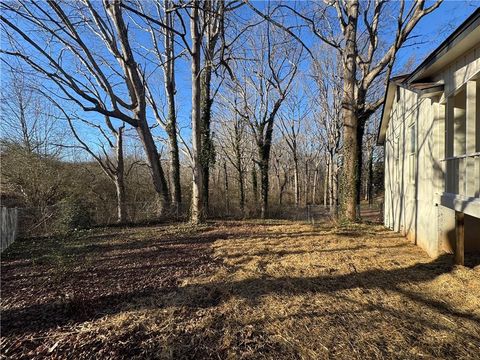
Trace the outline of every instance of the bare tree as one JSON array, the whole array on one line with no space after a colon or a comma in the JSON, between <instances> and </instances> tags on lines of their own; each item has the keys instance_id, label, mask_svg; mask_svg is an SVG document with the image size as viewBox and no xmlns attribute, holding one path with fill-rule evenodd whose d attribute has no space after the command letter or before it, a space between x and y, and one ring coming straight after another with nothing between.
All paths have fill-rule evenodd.
<instances>
[{"instance_id":1,"label":"bare tree","mask_svg":"<svg viewBox=\"0 0 480 360\"><path fill-rule=\"evenodd\" d=\"M117 202L117 223L122 224L126 223L127 219L126 192L125 179L128 175L134 164L133 162L128 171L125 171L124 146L124 134L125 124L115 127L108 116L103 117L107 131L101 126L90 121L68 113L63 108L54 98L44 93L44 94L50 101L63 115L67 121L72 134L78 144L73 147L79 147L90 155L97 163L108 178L112 181L115 186ZM93 146L83 139L79 134L74 122L75 120L97 131L101 139L100 146L96 145L102 150L100 154L93 150ZM105 143L109 150L105 149ZM110 132L110 136L106 133Z\"/></svg>"},{"instance_id":2,"label":"bare tree","mask_svg":"<svg viewBox=\"0 0 480 360\"><path fill-rule=\"evenodd\" d=\"M380 119L379 113L377 111L372 117L373 121L370 121L366 130L365 135L363 141L363 151L366 155L362 165L363 166L364 186L364 198L368 203L370 207L373 202L374 191L373 186L373 168L376 156L378 157L378 151L376 151L377 131L379 125Z\"/></svg>"},{"instance_id":3,"label":"bare tree","mask_svg":"<svg viewBox=\"0 0 480 360\"><path fill-rule=\"evenodd\" d=\"M343 120L341 115L342 107L342 89L341 64L336 53L328 49L323 49L318 58L312 65L311 74L315 83L315 88L310 97L315 109L315 119L317 123L318 133L318 137L325 150L325 175L324 192L325 196L324 205L326 205L328 198L328 203L332 211L336 210L338 195L338 186L339 154L341 146Z\"/></svg>"},{"instance_id":4,"label":"bare tree","mask_svg":"<svg viewBox=\"0 0 480 360\"><path fill-rule=\"evenodd\" d=\"M245 215L245 206L246 196L245 198L246 149L245 144L247 136L247 125L244 118L238 115L237 109L238 105L238 95L234 88L230 89L233 94L233 102L226 93L221 97L228 111L222 115L225 119L224 121L218 120L217 136L220 148L223 155L233 167L235 169L238 187L238 196L240 213L242 217Z\"/></svg>"},{"instance_id":5,"label":"bare tree","mask_svg":"<svg viewBox=\"0 0 480 360\"><path fill-rule=\"evenodd\" d=\"M251 61L244 61L242 70L243 78L237 76L238 88L241 92L242 104L237 110L238 114L244 117L252 131L257 149L257 157L255 161L258 165L260 171L261 207L261 217L266 218L268 210L269 176L269 167L270 153L275 120L278 112L287 95L298 69L298 64L301 53L295 45L287 39L280 37L283 35L267 24L259 33L257 37L250 37L250 48L255 49L252 54L245 54L244 58L251 58Z\"/></svg>"},{"instance_id":6,"label":"bare tree","mask_svg":"<svg viewBox=\"0 0 480 360\"><path fill-rule=\"evenodd\" d=\"M14 67L10 64L5 63L3 74L5 80L0 92L1 96L0 100L1 118L0 126L3 145L10 143L22 146L27 152L42 155L58 155L61 149L55 145L63 142L63 128L55 119L57 115L56 111L49 106L48 102L37 89L38 84L19 67Z\"/></svg>"},{"instance_id":7,"label":"bare tree","mask_svg":"<svg viewBox=\"0 0 480 360\"><path fill-rule=\"evenodd\" d=\"M202 149L201 151L202 173L203 182L202 187L204 207L205 211L208 211L209 197L209 181L210 167L214 162L215 156L215 152L211 135L211 122L213 99L213 95L211 90L212 80L212 75L215 65L215 60L217 49L217 45L224 35L225 2L222 0L208 0L203 2L202 11L202 16L205 39L203 48L204 62L201 77L201 120L200 118Z\"/></svg>"},{"instance_id":8,"label":"bare tree","mask_svg":"<svg viewBox=\"0 0 480 360\"><path fill-rule=\"evenodd\" d=\"M300 133L303 129L302 127L308 113L308 108L305 107L306 104L302 102L302 93L297 86L287 99L284 111L280 112L278 126L291 153L291 157L293 161L294 175L294 195L295 206L299 208L300 202L300 138ZM307 181L307 174L305 174L305 181ZM307 187L305 185L305 191L307 191ZM306 196L304 196L306 201Z\"/></svg>"},{"instance_id":9,"label":"bare tree","mask_svg":"<svg viewBox=\"0 0 480 360\"><path fill-rule=\"evenodd\" d=\"M311 3L297 5L286 3L281 3L267 13L261 11L248 2L249 7L260 16L288 33L302 44L313 57L312 52L294 31L274 18L276 13L283 15L287 12L295 14L321 42L330 46L338 51L342 59L343 89L343 101L342 106L344 155L341 182L341 216L350 221L358 220L357 205L359 200L362 148L362 142L366 121L383 104L383 97L372 98L369 91L378 84L379 80L383 84L388 80L398 51L409 38L412 31L421 19L439 7L443 0L438 0L429 6L425 5L425 0L416 0L407 6L404 0L397 2L389 2L381 0L369 0L361 3L357 0L347 1L331 0L325 4ZM394 37L382 36L389 27ZM398 20L393 25L391 19L392 15Z\"/></svg>"},{"instance_id":10,"label":"bare tree","mask_svg":"<svg viewBox=\"0 0 480 360\"><path fill-rule=\"evenodd\" d=\"M150 85L150 78L156 79L154 76L150 76L146 79L145 83L148 101L153 111L156 121L164 130L168 137L169 159L169 173L171 188L171 199L174 206L178 208L182 201L180 178L180 161L177 130L176 92L175 69L176 60L182 53L176 54L176 37L186 38L184 34L179 35L175 28L176 13L174 3L170 0L157 0L151 3L141 1L137 1L137 6L140 12L141 18L145 21L145 25L139 26L149 33L152 43L152 47L147 49L147 52L152 53L163 71L164 89L167 104L166 114L163 114L162 110L159 106L153 90L154 85ZM156 15L156 19L146 15L153 13ZM139 24L139 20L135 23Z\"/></svg>"},{"instance_id":11,"label":"bare tree","mask_svg":"<svg viewBox=\"0 0 480 360\"><path fill-rule=\"evenodd\" d=\"M272 164L273 170L277 181L278 201L278 205L283 205L284 196L288 182L288 175L290 171L289 165L290 161L284 158L284 152L282 148L278 149L275 147L273 147L272 152L273 163Z\"/></svg>"},{"instance_id":12,"label":"bare tree","mask_svg":"<svg viewBox=\"0 0 480 360\"><path fill-rule=\"evenodd\" d=\"M101 6L88 0L82 2L60 3L51 0L46 3L34 2L19 2L18 5L4 2L0 5L3 11L0 18L11 47L2 49L2 53L18 58L39 74L57 86L63 98L86 112L96 112L108 117L119 119L135 128L144 148L155 189L158 195L159 210L163 211L170 202L167 184L156 147L147 119L146 109L147 105L144 80L142 72L134 57L129 36L128 27L123 17L121 2L117 0L104 0ZM42 40L52 46L48 50L38 45ZM21 47L20 41L27 45ZM76 66L69 66L70 62ZM112 62L110 56L114 58Z\"/></svg>"},{"instance_id":13,"label":"bare tree","mask_svg":"<svg viewBox=\"0 0 480 360\"><path fill-rule=\"evenodd\" d=\"M201 137L202 133L201 124L201 63L201 46L202 40L199 7L199 2L195 0L192 4L190 16L191 50L190 48L191 62L192 96L192 112L191 116L192 120L192 133L193 187L192 194L191 221L196 224L204 221L205 217L205 212L203 198L203 176L201 156L202 152L201 148L202 144Z\"/></svg>"},{"instance_id":14,"label":"bare tree","mask_svg":"<svg viewBox=\"0 0 480 360\"><path fill-rule=\"evenodd\" d=\"M58 145L65 140L65 129L58 117L59 113L48 102L37 89L39 83L14 62L10 61L2 64L2 77L0 123L0 155L1 159L0 174L0 187L2 191L2 206L21 206L29 209L21 214L22 233L26 233L43 225L52 217L52 206L58 203L64 193L64 187L68 183L61 160L62 148ZM28 224L24 223L28 217Z\"/></svg>"}]
</instances>

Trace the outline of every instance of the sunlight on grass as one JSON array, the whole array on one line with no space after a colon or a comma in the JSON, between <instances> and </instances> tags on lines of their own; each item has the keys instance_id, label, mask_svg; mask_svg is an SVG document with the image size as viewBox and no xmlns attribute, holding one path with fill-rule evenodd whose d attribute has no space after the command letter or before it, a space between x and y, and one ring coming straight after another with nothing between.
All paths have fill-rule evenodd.
<instances>
[{"instance_id":1,"label":"sunlight on grass","mask_svg":"<svg viewBox=\"0 0 480 360\"><path fill-rule=\"evenodd\" d=\"M316 359L327 358L354 359L375 358L475 358L480 348L480 268L451 267L449 257L430 260L422 250L381 226L369 225L352 225L347 227L319 226L283 221L230 221L197 227L180 224L132 229L103 229L77 238L59 251L61 261L34 264L32 271L43 272L55 268L64 272L55 281L57 290L38 303L39 311L55 311L51 324L39 323L26 332L19 327L11 329L2 340L2 348L14 354L18 342L45 356L66 353L84 354L94 352L103 357L138 358L292 358ZM7 297L2 299L8 325L12 316L37 316L35 305L15 302L6 288ZM32 278L19 278L35 291L42 291L40 285L52 280L41 280L37 285ZM30 249L39 257L57 256L57 252L41 251ZM22 258L20 250L14 248L15 259ZM66 258L69 266L61 266Z\"/></svg>"}]
</instances>

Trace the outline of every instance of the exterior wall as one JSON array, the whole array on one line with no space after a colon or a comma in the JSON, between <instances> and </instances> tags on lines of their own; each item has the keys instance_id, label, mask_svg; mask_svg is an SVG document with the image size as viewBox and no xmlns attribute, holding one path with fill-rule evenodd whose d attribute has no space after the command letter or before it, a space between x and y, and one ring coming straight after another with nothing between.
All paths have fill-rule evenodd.
<instances>
[{"instance_id":1,"label":"exterior wall","mask_svg":"<svg viewBox=\"0 0 480 360\"><path fill-rule=\"evenodd\" d=\"M430 256L435 257L444 252L453 252L455 240L455 211L440 205L440 197L445 190L445 180L446 168L444 159L447 152L445 138L452 135L448 124L445 120L448 115L446 98L454 94L461 97L467 82L478 77L480 69L480 43L443 69L433 80L446 84L444 94L435 98L420 97L417 93L399 86L391 108L390 117L385 138L385 195L384 222L387 227L400 232L427 251ZM467 250L480 250L480 220L473 217L466 217L465 244ZM465 147L465 138L454 142ZM464 149L455 149L455 153L465 153ZM478 156L475 161L480 162Z\"/></svg>"},{"instance_id":2,"label":"exterior wall","mask_svg":"<svg viewBox=\"0 0 480 360\"><path fill-rule=\"evenodd\" d=\"M439 252L438 236L439 228L438 219L439 215L436 200L440 191L441 181L431 179L442 179L441 165L437 154L439 145L434 121L438 105L428 98L420 99L417 94L404 88L397 88L397 96L393 105L385 143L385 225L394 230L400 232L427 251L432 256L437 256Z\"/></svg>"},{"instance_id":3,"label":"exterior wall","mask_svg":"<svg viewBox=\"0 0 480 360\"><path fill-rule=\"evenodd\" d=\"M477 75L480 69L480 43L473 48L458 58L439 72L433 79L433 81L442 81L445 85L445 97L447 97L458 91L465 83Z\"/></svg>"}]
</instances>

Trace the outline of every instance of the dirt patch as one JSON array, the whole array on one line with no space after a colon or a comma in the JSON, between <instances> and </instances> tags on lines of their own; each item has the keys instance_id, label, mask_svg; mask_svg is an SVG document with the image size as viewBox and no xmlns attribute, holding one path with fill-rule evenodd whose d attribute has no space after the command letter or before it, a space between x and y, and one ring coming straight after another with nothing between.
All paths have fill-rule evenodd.
<instances>
[{"instance_id":1,"label":"dirt patch","mask_svg":"<svg viewBox=\"0 0 480 360\"><path fill-rule=\"evenodd\" d=\"M338 228L322 225L318 227L288 221L215 222L199 228L179 224L130 229L99 229L68 238L27 240L16 243L2 255L2 356L12 358L218 358L349 358L476 358L480 350L480 270L461 267L452 268L451 259L447 256L431 261L422 250L395 234L375 225L362 225Z\"/></svg>"}]
</instances>

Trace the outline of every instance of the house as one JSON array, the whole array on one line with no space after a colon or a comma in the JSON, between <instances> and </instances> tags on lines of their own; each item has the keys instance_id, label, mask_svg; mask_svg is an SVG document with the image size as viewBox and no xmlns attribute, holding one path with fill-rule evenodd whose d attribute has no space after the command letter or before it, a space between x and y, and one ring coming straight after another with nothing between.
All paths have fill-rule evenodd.
<instances>
[{"instance_id":1,"label":"house","mask_svg":"<svg viewBox=\"0 0 480 360\"><path fill-rule=\"evenodd\" d=\"M384 147L385 169L384 225L403 234L427 251L430 256L436 257L445 252L455 252L456 263L463 264L464 252L480 251L480 7L410 74L392 78L387 88L377 144Z\"/></svg>"}]
</instances>

